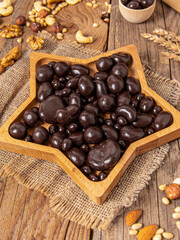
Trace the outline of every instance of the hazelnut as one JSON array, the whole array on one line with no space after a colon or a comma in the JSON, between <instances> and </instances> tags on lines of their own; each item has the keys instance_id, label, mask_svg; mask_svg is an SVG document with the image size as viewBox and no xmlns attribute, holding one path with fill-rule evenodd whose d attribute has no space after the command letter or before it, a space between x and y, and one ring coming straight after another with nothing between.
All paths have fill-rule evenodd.
<instances>
[{"instance_id":1,"label":"hazelnut","mask_svg":"<svg viewBox=\"0 0 180 240\"><path fill-rule=\"evenodd\" d=\"M41 30L41 24L37 22L31 22L31 23L30 27L33 32L37 32Z\"/></svg>"},{"instance_id":2,"label":"hazelnut","mask_svg":"<svg viewBox=\"0 0 180 240\"><path fill-rule=\"evenodd\" d=\"M106 12L104 13L103 11L101 18L104 22L109 23L110 15L110 14Z\"/></svg>"},{"instance_id":3,"label":"hazelnut","mask_svg":"<svg viewBox=\"0 0 180 240\"><path fill-rule=\"evenodd\" d=\"M23 16L19 16L15 19L15 23L20 26L22 26L26 24L26 18Z\"/></svg>"},{"instance_id":4,"label":"hazelnut","mask_svg":"<svg viewBox=\"0 0 180 240\"><path fill-rule=\"evenodd\" d=\"M61 25L59 23L55 22L51 27L51 31L55 33L59 33L62 32L62 28L63 29Z\"/></svg>"},{"instance_id":5,"label":"hazelnut","mask_svg":"<svg viewBox=\"0 0 180 240\"><path fill-rule=\"evenodd\" d=\"M165 192L168 198L172 200L180 198L180 186L179 186L176 184L173 183L171 184L167 186L166 185Z\"/></svg>"}]
</instances>

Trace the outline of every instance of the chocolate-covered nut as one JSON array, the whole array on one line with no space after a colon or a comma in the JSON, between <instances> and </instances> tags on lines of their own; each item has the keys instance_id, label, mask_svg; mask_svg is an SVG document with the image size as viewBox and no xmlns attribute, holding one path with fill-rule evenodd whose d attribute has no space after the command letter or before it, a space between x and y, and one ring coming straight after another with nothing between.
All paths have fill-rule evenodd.
<instances>
[{"instance_id":1,"label":"chocolate-covered nut","mask_svg":"<svg viewBox=\"0 0 180 240\"><path fill-rule=\"evenodd\" d=\"M65 80L69 81L69 80L73 78L75 76L73 76L69 74L65 77Z\"/></svg>"},{"instance_id":2,"label":"chocolate-covered nut","mask_svg":"<svg viewBox=\"0 0 180 240\"><path fill-rule=\"evenodd\" d=\"M69 105L66 109L71 117L73 118L76 117L79 112L79 107L76 105Z\"/></svg>"},{"instance_id":3,"label":"chocolate-covered nut","mask_svg":"<svg viewBox=\"0 0 180 240\"><path fill-rule=\"evenodd\" d=\"M101 125L104 123L104 118L103 117L99 117L98 120L98 124Z\"/></svg>"},{"instance_id":4,"label":"chocolate-covered nut","mask_svg":"<svg viewBox=\"0 0 180 240\"><path fill-rule=\"evenodd\" d=\"M154 107L152 111L153 115L156 116L159 112L163 111L162 107L158 105L154 106Z\"/></svg>"},{"instance_id":5,"label":"chocolate-covered nut","mask_svg":"<svg viewBox=\"0 0 180 240\"><path fill-rule=\"evenodd\" d=\"M33 107L31 110L39 116L39 108L37 107Z\"/></svg>"},{"instance_id":6,"label":"chocolate-covered nut","mask_svg":"<svg viewBox=\"0 0 180 240\"><path fill-rule=\"evenodd\" d=\"M55 114L56 118L56 121L61 124L64 125L70 124L72 120L72 118L67 110L68 109L62 108L64 109L60 109L56 111L56 116Z\"/></svg>"},{"instance_id":7,"label":"chocolate-covered nut","mask_svg":"<svg viewBox=\"0 0 180 240\"><path fill-rule=\"evenodd\" d=\"M105 125L105 124L101 126L101 130L102 129L104 134L107 139L111 139L117 141L118 137L118 134L115 128L111 126Z\"/></svg>"},{"instance_id":8,"label":"chocolate-covered nut","mask_svg":"<svg viewBox=\"0 0 180 240\"><path fill-rule=\"evenodd\" d=\"M77 75L81 76L82 75L89 75L90 71L89 68L80 64L74 64L76 65L72 65L71 68L71 72L73 76Z\"/></svg>"},{"instance_id":9,"label":"chocolate-covered nut","mask_svg":"<svg viewBox=\"0 0 180 240\"><path fill-rule=\"evenodd\" d=\"M79 128L78 124L76 123L72 123L68 126L67 130L68 129L70 133L72 133L76 132Z\"/></svg>"},{"instance_id":10,"label":"chocolate-covered nut","mask_svg":"<svg viewBox=\"0 0 180 240\"><path fill-rule=\"evenodd\" d=\"M145 8L147 8L151 6L154 2L154 0L140 0L141 5Z\"/></svg>"},{"instance_id":11,"label":"chocolate-covered nut","mask_svg":"<svg viewBox=\"0 0 180 240\"><path fill-rule=\"evenodd\" d=\"M154 104L154 102L153 98L149 96L146 96L142 98L139 104L139 108L141 112L146 113L148 113L152 108Z\"/></svg>"},{"instance_id":12,"label":"chocolate-covered nut","mask_svg":"<svg viewBox=\"0 0 180 240\"><path fill-rule=\"evenodd\" d=\"M89 76L83 75L85 76L81 76L78 82L78 87L80 94L84 96L84 97L88 97L92 95L94 91L95 87L91 77Z\"/></svg>"},{"instance_id":13,"label":"chocolate-covered nut","mask_svg":"<svg viewBox=\"0 0 180 240\"><path fill-rule=\"evenodd\" d=\"M70 94L69 99L69 105L77 105L80 109L81 107L81 99L79 94L73 92L73 93Z\"/></svg>"},{"instance_id":14,"label":"chocolate-covered nut","mask_svg":"<svg viewBox=\"0 0 180 240\"><path fill-rule=\"evenodd\" d=\"M60 83L65 83L66 81L67 76L66 78L64 77L59 77L58 79Z\"/></svg>"},{"instance_id":15,"label":"chocolate-covered nut","mask_svg":"<svg viewBox=\"0 0 180 240\"><path fill-rule=\"evenodd\" d=\"M96 63L96 68L97 66L98 71L103 72L109 72L111 69L113 65L113 60L109 57L103 57L99 59L98 59Z\"/></svg>"},{"instance_id":16,"label":"chocolate-covered nut","mask_svg":"<svg viewBox=\"0 0 180 240\"><path fill-rule=\"evenodd\" d=\"M81 169L81 171L87 176L91 174L91 168L90 167L85 165L85 167L84 165Z\"/></svg>"},{"instance_id":17,"label":"chocolate-covered nut","mask_svg":"<svg viewBox=\"0 0 180 240\"><path fill-rule=\"evenodd\" d=\"M124 79L126 79L128 74L128 69L126 65L122 63L117 63L112 69L112 74L117 75Z\"/></svg>"},{"instance_id":18,"label":"chocolate-covered nut","mask_svg":"<svg viewBox=\"0 0 180 240\"><path fill-rule=\"evenodd\" d=\"M142 93L138 93L136 97L137 102L138 101L142 101L140 100L146 95Z\"/></svg>"},{"instance_id":19,"label":"chocolate-covered nut","mask_svg":"<svg viewBox=\"0 0 180 240\"><path fill-rule=\"evenodd\" d=\"M143 114L139 113L137 114L137 118L133 123L132 121L132 126L136 127L137 128L143 128L147 127L152 123L153 119L151 115L149 114Z\"/></svg>"},{"instance_id":20,"label":"chocolate-covered nut","mask_svg":"<svg viewBox=\"0 0 180 240\"><path fill-rule=\"evenodd\" d=\"M59 79L53 79L51 83L53 88L53 89L58 90L61 88L61 81L60 83Z\"/></svg>"},{"instance_id":21,"label":"chocolate-covered nut","mask_svg":"<svg viewBox=\"0 0 180 240\"><path fill-rule=\"evenodd\" d=\"M116 113L115 112L111 112L113 113L110 113L110 118L114 121L118 120L117 119Z\"/></svg>"},{"instance_id":22,"label":"chocolate-covered nut","mask_svg":"<svg viewBox=\"0 0 180 240\"><path fill-rule=\"evenodd\" d=\"M63 133L57 132L53 134L50 141L50 144L53 148L62 149L62 144L65 137L65 134Z\"/></svg>"},{"instance_id":23,"label":"chocolate-covered nut","mask_svg":"<svg viewBox=\"0 0 180 240\"><path fill-rule=\"evenodd\" d=\"M82 144L80 147L81 150L87 153L89 150L89 148L87 144Z\"/></svg>"},{"instance_id":24,"label":"chocolate-covered nut","mask_svg":"<svg viewBox=\"0 0 180 240\"><path fill-rule=\"evenodd\" d=\"M126 118L122 117L124 116L119 116L117 119L117 121L118 125L122 127L123 126L127 125L127 121Z\"/></svg>"},{"instance_id":25,"label":"chocolate-covered nut","mask_svg":"<svg viewBox=\"0 0 180 240\"><path fill-rule=\"evenodd\" d=\"M81 125L83 128L87 128L91 126L96 124L96 117L94 113L87 111L82 111L79 117L79 121Z\"/></svg>"},{"instance_id":26,"label":"chocolate-covered nut","mask_svg":"<svg viewBox=\"0 0 180 240\"><path fill-rule=\"evenodd\" d=\"M104 112L104 113L113 111L113 110L115 107L115 98L109 94L106 94L104 95L98 99L98 105L102 112Z\"/></svg>"},{"instance_id":27,"label":"chocolate-covered nut","mask_svg":"<svg viewBox=\"0 0 180 240\"><path fill-rule=\"evenodd\" d=\"M90 150L87 159L87 163L92 169L99 170L101 171L110 169L116 164L120 157L121 151L120 147L119 146L114 140L109 139L104 141L98 145L93 146Z\"/></svg>"},{"instance_id":28,"label":"chocolate-covered nut","mask_svg":"<svg viewBox=\"0 0 180 240\"><path fill-rule=\"evenodd\" d=\"M96 88L96 97L99 98L106 94L107 94L107 88L105 82L104 82L101 80L96 80L94 81Z\"/></svg>"},{"instance_id":29,"label":"chocolate-covered nut","mask_svg":"<svg viewBox=\"0 0 180 240\"><path fill-rule=\"evenodd\" d=\"M71 92L71 88L68 88L66 87L61 90L56 90L55 93L56 96L64 97L68 97L69 96Z\"/></svg>"},{"instance_id":30,"label":"chocolate-covered nut","mask_svg":"<svg viewBox=\"0 0 180 240\"><path fill-rule=\"evenodd\" d=\"M110 92L114 94L119 94L124 88L124 83L123 79L119 76L115 75L110 75L107 80L107 85Z\"/></svg>"},{"instance_id":31,"label":"chocolate-covered nut","mask_svg":"<svg viewBox=\"0 0 180 240\"><path fill-rule=\"evenodd\" d=\"M39 67L38 68L36 72L36 79L41 83L49 81L52 81L54 74L53 70L50 66L45 64L46 65L42 65Z\"/></svg>"},{"instance_id":32,"label":"chocolate-covered nut","mask_svg":"<svg viewBox=\"0 0 180 240\"><path fill-rule=\"evenodd\" d=\"M131 107L133 106L127 105L123 105L119 106L116 110L116 114L117 116L121 116L125 117L128 122L132 122L136 120L136 118L137 114L135 108Z\"/></svg>"},{"instance_id":33,"label":"chocolate-covered nut","mask_svg":"<svg viewBox=\"0 0 180 240\"><path fill-rule=\"evenodd\" d=\"M170 113L166 111L163 111L159 113L158 114L155 119L153 123L153 126L156 131L162 130L163 129L171 125L172 123L173 118L172 117L171 113Z\"/></svg>"},{"instance_id":34,"label":"chocolate-covered nut","mask_svg":"<svg viewBox=\"0 0 180 240\"><path fill-rule=\"evenodd\" d=\"M58 132L58 125L54 124L53 124L49 126L49 135L51 135L51 137L54 133Z\"/></svg>"},{"instance_id":35,"label":"chocolate-covered nut","mask_svg":"<svg viewBox=\"0 0 180 240\"><path fill-rule=\"evenodd\" d=\"M97 117L99 114L99 108L93 104L90 103L90 104L85 105L84 110L94 113Z\"/></svg>"},{"instance_id":36,"label":"chocolate-covered nut","mask_svg":"<svg viewBox=\"0 0 180 240\"><path fill-rule=\"evenodd\" d=\"M53 68L56 62L54 61L52 61L48 63L49 66Z\"/></svg>"},{"instance_id":37,"label":"chocolate-covered nut","mask_svg":"<svg viewBox=\"0 0 180 240\"><path fill-rule=\"evenodd\" d=\"M126 80L126 90L132 95L134 95L140 92L141 90L141 86L139 80L133 77L128 77Z\"/></svg>"},{"instance_id":38,"label":"chocolate-covered nut","mask_svg":"<svg viewBox=\"0 0 180 240\"><path fill-rule=\"evenodd\" d=\"M117 106L120 106L126 104L126 105L130 104L131 98L131 96L129 92L125 91L124 91L118 95L117 98Z\"/></svg>"},{"instance_id":39,"label":"chocolate-covered nut","mask_svg":"<svg viewBox=\"0 0 180 240\"><path fill-rule=\"evenodd\" d=\"M105 81L108 77L108 73L106 72L96 72L94 75L94 79L97 80Z\"/></svg>"},{"instance_id":40,"label":"chocolate-covered nut","mask_svg":"<svg viewBox=\"0 0 180 240\"><path fill-rule=\"evenodd\" d=\"M130 54L126 53L116 53L115 55L114 53L111 57L115 63L123 63L127 65L127 66L131 64L132 60L132 58Z\"/></svg>"},{"instance_id":41,"label":"chocolate-covered nut","mask_svg":"<svg viewBox=\"0 0 180 240\"><path fill-rule=\"evenodd\" d=\"M99 181L99 178L96 174L92 173L90 174L89 174L88 178L92 181L96 181L94 182Z\"/></svg>"},{"instance_id":42,"label":"chocolate-covered nut","mask_svg":"<svg viewBox=\"0 0 180 240\"><path fill-rule=\"evenodd\" d=\"M34 130L32 134L32 138L35 143L40 144L46 144L44 143L48 140L49 136L48 130L46 128L41 126L37 126Z\"/></svg>"},{"instance_id":43,"label":"chocolate-covered nut","mask_svg":"<svg viewBox=\"0 0 180 240\"><path fill-rule=\"evenodd\" d=\"M64 108L64 103L61 97L55 96L56 95L51 95L40 103L39 110L39 115L41 119L43 122L52 123L56 123L56 113L58 109Z\"/></svg>"},{"instance_id":44,"label":"chocolate-covered nut","mask_svg":"<svg viewBox=\"0 0 180 240\"><path fill-rule=\"evenodd\" d=\"M120 131L120 136L123 141L131 143L138 140L143 137L144 137L145 134L142 128L135 128L132 126L126 126L122 127Z\"/></svg>"},{"instance_id":45,"label":"chocolate-covered nut","mask_svg":"<svg viewBox=\"0 0 180 240\"><path fill-rule=\"evenodd\" d=\"M131 102L131 106L135 108L136 110L138 107L138 103L140 103L136 100L134 100Z\"/></svg>"},{"instance_id":46,"label":"chocolate-covered nut","mask_svg":"<svg viewBox=\"0 0 180 240\"><path fill-rule=\"evenodd\" d=\"M30 127L32 127L36 125L39 119L38 115L36 114L38 113L36 113L31 110L28 110L24 112L23 117L24 122Z\"/></svg>"},{"instance_id":47,"label":"chocolate-covered nut","mask_svg":"<svg viewBox=\"0 0 180 240\"><path fill-rule=\"evenodd\" d=\"M87 143L90 144L96 144L100 143L103 139L103 133L101 129L95 126L90 126L92 127L88 127L85 131L84 134L84 138Z\"/></svg>"},{"instance_id":48,"label":"chocolate-covered nut","mask_svg":"<svg viewBox=\"0 0 180 240\"><path fill-rule=\"evenodd\" d=\"M69 137L72 141L73 145L78 147L82 145L84 141L84 139L83 132L75 132L71 134L70 133Z\"/></svg>"},{"instance_id":49,"label":"chocolate-covered nut","mask_svg":"<svg viewBox=\"0 0 180 240\"><path fill-rule=\"evenodd\" d=\"M121 0L122 4L125 5L130 1L128 0Z\"/></svg>"},{"instance_id":50,"label":"chocolate-covered nut","mask_svg":"<svg viewBox=\"0 0 180 240\"><path fill-rule=\"evenodd\" d=\"M37 99L40 103L41 102L45 99L52 94L53 89L50 83L49 82L45 82L41 84L37 92Z\"/></svg>"},{"instance_id":51,"label":"chocolate-covered nut","mask_svg":"<svg viewBox=\"0 0 180 240\"><path fill-rule=\"evenodd\" d=\"M112 119L106 119L105 122L105 124L109 126L113 126L114 125L114 121L113 123Z\"/></svg>"},{"instance_id":52,"label":"chocolate-covered nut","mask_svg":"<svg viewBox=\"0 0 180 240\"><path fill-rule=\"evenodd\" d=\"M63 151L67 151L71 149L73 144L71 139L69 138L65 138L62 143L62 149Z\"/></svg>"},{"instance_id":53,"label":"chocolate-covered nut","mask_svg":"<svg viewBox=\"0 0 180 240\"><path fill-rule=\"evenodd\" d=\"M64 125L60 124L59 126L58 124L58 132L65 133L66 129Z\"/></svg>"},{"instance_id":54,"label":"chocolate-covered nut","mask_svg":"<svg viewBox=\"0 0 180 240\"><path fill-rule=\"evenodd\" d=\"M107 177L107 173L105 172L100 172L98 176L101 182L103 180Z\"/></svg>"},{"instance_id":55,"label":"chocolate-covered nut","mask_svg":"<svg viewBox=\"0 0 180 240\"><path fill-rule=\"evenodd\" d=\"M66 84L67 89L68 88L72 88L73 89L77 87L79 79L79 76L75 76L69 80L68 81Z\"/></svg>"},{"instance_id":56,"label":"chocolate-covered nut","mask_svg":"<svg viewBox=\"0 0 180 240\"><path fill-rule=\"evenodd\" d=\"M72 163L76 165L78 168L85 164L86 160L86 156L84 152L78 148L75 147L73 148L72 149L68 151L67 155L69 159L70 159Z\"/></svg>"},{"instance_id":57,"label":"chocolate-covered nut","mask_svg":"<svg viewBox=\"0 0 180 240\"><path fill-rule=\"evenodd\" d=\"M147 129L146 130L147 135L150 135L154 133L156 131L151 127L150 127Z\"/></svg>"},{"instance_id":58,"label":"chocolate-covered nut","mask_svg":"<svg viewBox=\"0 0 180 240\"><path fill-rule=\"evenodd\" d=\"M18 139L24 139L27 133L27 126L22 122L15 122L11 124L9 128L9 132L12 137Z\"/></svg>"},{"instance_id":59,"label":"chocolate-covered nut","mask_svg":"<svg viewBox=\"0 0 180 240\"><path fill-rule=\"evenodd\" d=\"M33 142L32 135L27 135L24 139L24 141L29 142Z\"/></svg>"},{"instance_id":60,"label":"chocolate-covered nut","mask_svg":"<svg viewBox=\"0 0 180 240\"><path fill-rule=\"evenodd\" d=\"M140 9L140 5L139 2L134 0L135 1L131 1L125 6L131 9Z\"/></svg>"},{"instance_id":61,"label":"chocolate-covered nut","mask_svg":"<svg viewBox=\"0 0 180 240\"><path fill-rule=\"evenodd\" d=\"M115 125L114 123L114 128L118 131L120 131L121 128L117 122Z\"/></svg>"},{"instance_id":62,"label":"chocolate-covered nut","mask_svg":"<svg viewBox=\"0 0 180 240\"><path fill-rule=\"evenodd\" d=\"M67 75L69 71L69 67L67 63L63 62L59 62L55 63L55 64L53 68L57 76L62 77L66 76Z\"/></svg>"}]
</instances>

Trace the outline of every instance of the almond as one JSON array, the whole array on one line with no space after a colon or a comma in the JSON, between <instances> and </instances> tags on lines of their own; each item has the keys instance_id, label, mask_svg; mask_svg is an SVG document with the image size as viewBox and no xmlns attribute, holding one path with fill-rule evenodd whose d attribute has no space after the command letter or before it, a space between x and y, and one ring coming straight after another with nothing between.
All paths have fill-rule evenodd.
<instances>
[{"instance_id":1,"label":"almond","mask_svg":"<svg viewBox=\"0 0 180 240\"><path fill-rule=\"evenodd\" d=\"M180 186L176 184L173 183L171 184L167 186L166 185L165 192L168 198L172 200L180 198Z\"/></svg>"},{"instance_id":2,"label":"almond","mask_svg":"<svg viewBox=\"0 0 180 240\"><path fill-rule=\"evenodd\" d=\"M128 213L125 217L125 222L127 226L132 226L136 221L137 223L137 221L140 217L142 213L142 210L141 209L138 209L134 210Z\"/></svg>"},{"instance_id":3,"label":"almond","mask_svg":"<svg viewBox=\"0 0 180 240\"><path fill-rule=\"evenodd\" d=\"M151 237L152 239L158 229L158 226L153 224L154 225L150 225L145 227L139 231L137 238L139 240L151 240Z\"/></svg>"}]
</instances>

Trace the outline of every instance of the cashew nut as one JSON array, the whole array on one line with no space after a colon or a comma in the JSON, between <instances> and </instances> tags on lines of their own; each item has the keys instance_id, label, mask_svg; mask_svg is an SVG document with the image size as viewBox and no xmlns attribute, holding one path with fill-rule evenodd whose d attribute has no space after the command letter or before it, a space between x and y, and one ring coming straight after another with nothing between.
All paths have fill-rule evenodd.
<instances>
[{"instance_id":1,"label":"cashew nut","mask_svg":"<svg viewBox=\"0 0 180 240\"><path fill-rule=\"evenodd\" d=\"M54 15L49 15L45 18L45 23L46 21L47 25L52 26L56 21L54 17L52 16Z\"/></svg>"},{"instance_id":2,"label":"cashew nut","mask_svg":"<svg viewBox=\"0 0 180 240\"><path fill-rule=\"evenodd\" d=\"M42 2L38 1L34 3L34 7L37 12L38 12L43 9L49 12L50 12L50 9L46 7L42 6Z\"/></svg>"},{"instance_id":3,"label":"cashew nut","mask_svg":"<svg viewBox=\"0 0 180 240\"><path fill-rule=\"evenodd\" d=\"M13 11L13 7L11 6L7 7L6 9L2 8L0 8L0 17L1 15L4 16L9 16Z\"/></svg>"},{"instance_id":4,"label":"cashew nut","mask_svg":"<svg viewBox=\"0 0 180 240\"><path fill-rule=\"evenodd\" d=\"M4 8L4 9L9 7L10 5L11 7L11 0L5 0L1 2L0 3L0 9L3 8Z\"/></svg>"},{"instance_id":5,"label":"cashew nut","mask_svg":"<svg viewBox=\"0 0 180 240\"><path fill-rule=\"evenodd\" d=\"M93 41L93 37L91 36L87 37L83 36L82 31L79 30L78 32L77 30L76 37L77 42L82 43L92 43Z\"/></svg>"},{"instance_id":6,"label":"cashew nut","mask_svg":"<svg viewBox=\"0 0 180 240\"><path fill-rule=\"evenodd\" d=\"M74 5L82 1L80 0L66 0L66 4L67 3L71 5Z\"/></svg>"}]
</instances>

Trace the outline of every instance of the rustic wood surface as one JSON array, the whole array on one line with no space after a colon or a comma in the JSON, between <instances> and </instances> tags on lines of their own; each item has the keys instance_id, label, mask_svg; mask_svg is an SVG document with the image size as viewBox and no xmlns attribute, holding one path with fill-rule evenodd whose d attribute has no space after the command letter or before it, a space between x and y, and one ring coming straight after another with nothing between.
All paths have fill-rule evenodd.
<instances>
[{"instance_id":1,"label":"rustic wood surface","mask_svg":"<svg viewBox=\"0 0 180 240\"><path fill-rule=\"evenodd\" d=\"M173 201L169 206L163 205L161 201L163 194L158 190L158 186L163 183L171 183L175 177L180 177L180 156L179 152L180 146L180 141L177 140L170 143L170 151L166 158L164 164L153 174L149 185L140 194L137 201L119 217L115 220L113 226L106 232L96 230L92 231L59 217L49 209L48 199L36 191L30 190L19 184L12 178L1 177L0 182L0 240L38 240L42 239L53 240L71 240L90 240L103 240L107 239L118 240L125 240L136 239L128 235L128 229L124 224L124 216L130 209L140 208L144 211L140 220L144 225L153 224L157 224L167 230L175 234L174 240L180 240L180 231L177 230L172 214L175 207L180 205L180 200ZM139 33L150 32L156 27L161 27L180 34L177 29L180 29L180 14L165 4L158 0L154 15L145 23L136 25L126 22L120 15L118 8L118 0L112 0L112 13L108 31L106 41L98 44L96 49L102 50L106 49L111 50L121 46L133 43L137 46L142 62L146 62L155 70L162 75L167 77L180 79L180 63L170 61L164 58L160 53L160 48L156 45L141 38ZM3 18L4 22L12 21L16 16L26 14L31 7L32 1L15 0L15 10L12 17ZM16 44L16 39L10 40L6 40L0 39L1 57ZM29 28L22 37L26 39L29 33ZM23 48L26 48L25 41ZM87 21L87 15L84 21Z\"/></svg>"}]
</instances>

